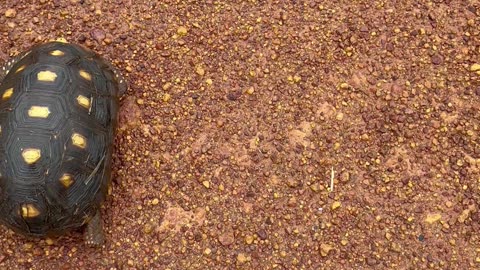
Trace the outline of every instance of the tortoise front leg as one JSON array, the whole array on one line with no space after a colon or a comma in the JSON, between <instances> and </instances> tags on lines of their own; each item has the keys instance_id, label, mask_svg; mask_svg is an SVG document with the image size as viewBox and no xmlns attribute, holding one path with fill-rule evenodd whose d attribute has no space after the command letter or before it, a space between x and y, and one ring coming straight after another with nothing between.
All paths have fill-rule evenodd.
<instances>
[{"instance_id":1,"label":"tortoise front leg","mask_svg":"<svg viewBox=\"0 0 480 270\"><path fill-rule=\"evenodd\" d=\"M22 58L30 53L30 51L23 53L10 59L6 62L1 65L0 66L0 83L1 83L14 65L19 62Z\"/></svg>"},{"instance_id":2,"label":"tortoise front leg","mask_svg":"<svg viewBox=\"0 0 480 270\"><path fill-rule=\"evenodd\" d=\"M88 246L93 247L98 247L102 245L104 243L105 239L103 229L102 219L101 216L100 209L98 209L93 217L89 222L87 225L85 233L85 242Z\"/></svg>"}]
</instances>

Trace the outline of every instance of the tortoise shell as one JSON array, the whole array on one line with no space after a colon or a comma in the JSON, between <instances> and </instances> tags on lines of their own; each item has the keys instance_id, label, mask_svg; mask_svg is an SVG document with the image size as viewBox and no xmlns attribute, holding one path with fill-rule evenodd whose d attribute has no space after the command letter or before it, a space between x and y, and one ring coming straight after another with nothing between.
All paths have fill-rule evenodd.
<instances>
[{"instance_id":1,"label":"tortoise shell","mask_svg":"<svg viewBox=\"0 0 480 270\"><path fill-rule=\"evenodd\" d=\"M112 149L119 105L119 98L126 88L125 82L114 68L97 54L78 45L59 42L50 42L36 46L4 65L0 81L0 220L6 225L16 231L29 236L57 235L86 224L95 215L106 196L111 177L111 169Z\"/></svg>"}]
</instances>

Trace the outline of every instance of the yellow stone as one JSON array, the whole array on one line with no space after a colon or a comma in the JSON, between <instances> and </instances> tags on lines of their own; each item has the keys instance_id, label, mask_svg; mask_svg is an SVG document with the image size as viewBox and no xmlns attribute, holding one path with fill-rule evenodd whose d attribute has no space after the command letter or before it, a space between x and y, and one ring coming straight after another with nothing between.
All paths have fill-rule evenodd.
<instances>
[{"instance_id":1,"label":"yellow stone","mask_svg":"<svg viewBox=\"0 0 480 270\"><path fill-rule=\"evenodd\" d=\"M427 223L432 224L440 220L442 216L438 213L433 213L435 214L427 214L427 216L425 220Z\"/></svg>"},{"instance_id":2,"label":"yellow stone","mask_svg":"<svg viewBox=\"0 0 480 270\"><path fill-rule=\"evenodd\" d=\"M320 246L320 252L322 257L326 257L330 252L330 251L334 249L332 245L324 243L323 242Z\"/></svg>"},{"instance_id":3,"label":"yellow stone","mask_svg":"<svg viewBox=\"0 0 480 270\"><path fill-rule=\"evenodd\" d=\"M333 202L333 203L331 207L332 210L334 210L340 207L341 206L341 202L337 201Z\"/></svg>"},{"instance_id":4,"label":"yellow stone","mask_svg":"<svg viewBox=\"0 0 480 270\"><path fill-rule=\"evenodd\" d=\"M2 99L5 100L10 98L13 94L13 88L10 88L6 90L2 96Z\"/></svg>"},{"instance_id":5,"label":"yellow stone","mask_svg":"<svg viewBox=\"0 0 480 270\"><path fill-rule=\"evenodd\" d=\"M165 83L162 87L163 90L165 91L169 89L170 87L171 89L172 84L169 82Z\"/></svg>"},{"instance_id":6,"label":"yellow stone","mask_svg":"<svg viewBox=\"0 0 480 270\"><path fill-rule=\"evenodd\" d=\"M91 79L91 74L87 72L84 70L80 70L79 73L80 76L86 80L90 81L92 78Z\"/></svg>"},{"instance_id":7,"label":"yellow stone","mask_svg":"<svg viewBox=\"0 0 480 270\"><path fill-rule=\"evenodd\" d=\"M28 114L30 117L41 118L46 118L49 116L50 112L49 108L44 106L33 106L29 109Z\"/></svg>"},{"instance_id":8,"label":"yellow stone","mask_svg":"<svg viewBox=\"0 0 480 270\"><path fill-rule=\"evenodd\" d=\"M480 64L476 63L475 63L471 65L470 70L471 71L473 72L480 71Z\"/></svg>"},{"instance_id":9,"label":"yellow stone","mask_svg":"<svg viewBox=\"0 0 480 270\"><path fill-rule=\"evenodd\" d=\"M163 96L162 100L165 102L167 102L171 99L171 95L167 93L166 92Z\"/></svg>"},{"instance_id":10,"label":"yellow stone","mask_svg":"<svg viewBox=\"0 0 480 270\"><path fill-rule=\"evenodd\" d=\"M344 114L341 112L340 112L336 115L336 119L339 121L342 121L344 118Z\"/></svg>"},{"instance_id":11,"label":"yellow stone","mask_svg":"<svg viewBox=\"0 0 480 270\"><path fill-rule=\"evenodd\" d=\"M464 223L468 218L470 214L471 209L466 209L464 210L463 210L459 217L457 219L459 223Z\"/></svg>"},{"instance_id":12,"label":"yellow stone","mask_svg":"<svg viewBox=\"0 0 480 270\"><path fill-rule=\"evenodd\" d=\"M32 204L24 204L23 206L22 204L21 213L22 217L27 218L32 218L37 217L40 213L38 209Z\"/></svg>"},{"instance_id":13,"label":"yellow stone","mask_svg":"<svg viewBox=\"0 0 480 270\"><path fill-rule=\"evenodd\" d=\"M63 56L64 54L64 52L59 50L53 50L55 51L51 51L50 54L50 55L55 56Z\"/></svg>"},{"instance_id":14,"label":"yellow stone","mask_svg":"<svg viewBox=\"0 0 480 270\"><path fill-rule=\"evenodd\" d=\"M39 160L41 156L41 149L29 148L22 151L22 156L24 160L27 164L32 164Z\"/></svg>"},{"instance_id":15,"label":"yellow stone","mask_svg":"<svg viewBox=\"0 0 480 270\"><path fill-rule=\"evenodd\" d=\"M237 261L240 263L244 263L248 261L249 259L249 258L246 254L242 253L239 253L237 256Z\"/></svg>"},{"instance_id":16,"label":"yellow stone","mask_svg":"<svg viewBox=\"0 0 480 270\"><path fill-rule=\"evenodd\" d=\"M177 30L177 34L181 36L183 36L187 34L188 32L187 28L183 26L180 26Z\"/></svg>"},{"instance_id":17,"label":"yellow stone","mask_svg":"<svg viewBox=\"0 0 480 270\"><path fill-rule=\"evenodd\" d=\"M72 175L65 173L65 175L64 173L60 179L60 181L65 188L66 188L70 187L73 183L74 181Z\"/></svg>"},{"instance_id":18,"label":"yellow stone","mask_svg":"<svg viewBox=\"0 0 480 270\"><path fill-rule=\"evenodd\" d=\"M159 201L159 199L158 198L154 198L152 201L152 205L158 205Z\"/></svg>"},{"instance_id":19,"label":"yellow stone","mask_svg":"<svg viewBox=\"0 0 480 270\"><path fill-rule=\"evenodd\" d=\"M78 104L87 109L90 109L91 104L90 99L82 95L79 95L77 98L77 100Z\"/></svg>"},{"instance_id":20,"label":"yellow stone","mask_svg":"<svg viewBox=\"0 0 480 270\"><path fill-rule=\"evenodd\" d=\"M247 235L245 238L245 242L250 245L251 244L253 243L254 239L255 238L251 235Z\"/></svg>"},{"instance_id":21,"label":"yellow stone","mask_svg":"<svg viewBox=\"0 0 480 270\"><path fill-rule=\"evenodd\" d=\"M47 71L49 70L45 71L42 71L37 74L37 78L39 81L50 82L54 82L57 76L57 74L51 71Z\"/></svg>"},{"instance_id":22,"label":"yellow stone","mask_svg":"<svg viewBox=\"0 0 480 270\"><path fill-rule=\"evenodd\" d=\"M201 76L203 76L205 73L205 71L203 67L201 66L197 66L195 71L196 71L197 74Z\"/></svg>"},{"instance_id":23,"label":"yellow stone","mask_svg":"<svg viewBox=\"0 0 480 270\"><path fill-rule=\"evenodd\" d=\"M10 8L6 10L4 14L5 14L5 17L9 18L13 18L15 17L17 13L15 9Z\"/></svg>"},{"instance_id":24,"label":"yellow stone","mask_svg":"<svg viewBox=\"0 0 480 270\"><path fill-rule=\"evenodd\" d=\"M210 182L206 180L207 181L204 181L202 182L203 186L207 188L207 189L210 188Z\"/></svg>"},{"instance_id":25,"label":"yellow stone","mask_svg":"<svg viewBox=\"0 0 480 270\"><path fill-rule=\"evenodd\" d=\"M83 135L76 133L74 133L71 138L72 140L73 145L74 145L83 149L85 149L87 145L87 141L85 137Z\"/></svg>"}]
</instances>

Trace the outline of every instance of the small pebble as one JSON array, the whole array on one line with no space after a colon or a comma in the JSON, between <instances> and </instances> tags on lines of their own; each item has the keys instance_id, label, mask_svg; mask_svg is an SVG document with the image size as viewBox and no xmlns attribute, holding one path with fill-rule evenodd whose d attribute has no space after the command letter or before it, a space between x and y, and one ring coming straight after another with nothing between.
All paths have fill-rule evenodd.
<instances>
[{"instance_id":1,"label":"small pebble","mask_svg":"<svg viewBox=\"0 0 480 270\"><path fill-rule=\"evenodd\" d=\"M91 34L92 39L97 40L95 41L100 42L104 40L106 36L104 31L101 29L93 29L90 34Z\"/></svg>"},{"instance_id":2,"label":"small pebble","mask_svg":"<svg viewBox=\"0 0 480 270\"><path fill-rule=\"evenodd\" d=\"M144 233L149 234L153 231L153 227L154 228L150 222L148 224L147 222L144 226Z\"/></svg>"},{"instance_id":3,"label":"small pebble","mask_svg":"<svg viewBox=\"0 0 480 270\"><path fill-rule=\"evenodd\" d=\"M47 245L53 245L54 243L54 241L50 238L46 238L46 240L45 240Z\"/></svg>"},{"instance_id":4,"label":"small pebble","mask_svg":"<svg viewBox=\"0 0 480 270\"><path fill-rule=\"evenodd\" d=\"M177 34L181 36L182 36L186 35L188 31L186 27L182 26L180 26L177 30Z\"/></svg>"},{"instance_id":5,"label":"small pebble","mask_svg":"<svg viewBox=\"0 0 480 270\"><path fill-rule=\"evenodd\" d=\"M257 233L258 237L262 240L266 240L268 236L266 231L264 229L260 229Z\"/></svg>"},{"instance_id":6,"label":"small pebble","mask_svg":"<svg viewBox=\"0 0 480 270\"><path fill-rule=\"evenodd\" d=\"M203 67L201 66L197 66L195 70L198 75L203 76L205 73L205 71Z\"/></svg>"},{"instance_id":7,"label":"small pebble","mask_svg":"<svg viewBox=\"0 0 480 270\"><path fill-rule=\"evenodd\" d=\"M480 71L480 64L476 63L475 63L471 65L470 70L471 71L473 72Z\"/></svg>"},{"instance_id":8,"label":"small pebble","mask_svg":"<svg viewBox=\"0 0 480 270\"><path fill-rule=\"evenodd\" d=\"M237 261L240 263L244 263L248 261L249 259L247 255L243 253L239 253L237 256Z\"/></svg>"},{"instance_id":9,"label":"small pebble","mask_svg":"<svg viewBox=\"0 0 480 270\"><path fill-rule=\"evenodd\" d=\"M170 87L171 89L172 84L169 82L165 83L162 87L163 90L165 91L169 89Z\"/></svg>"},{"instance_id":10,"label":"small pebble","mask_svg":"<svg viewBox=\"0 0 480 270\"><path fill-rule=\"evenodd\" d=\"M253 243L254 239L255 238L251 235L247 235L245 238L245 242L250 245L251 244Z\"/></svg>"},{"instance_id":11,"label":"small pebble","mask_svg":"<svg viewBox=\"0 0 480 270\"><path fill-rule=\"evenodd\" d=\"M33 243L27 242L29 243L25 243L24 245L24 249L27 250L31 250L33 247Z\"/></svg>"},{"instance_id":12,"label":"small pebble","mask_svg":"<svg viewBox=\"0 0 480 270\"><path fill-rule=\"evenodd\" d=\"M333 251L333 246L329 244L323 243L320 246L320 252L322 257L326 257L330 252L332 249Z\"/></svg>"},{"instance_id":13,"label":"small pebble","mask_svg":"<svg viewBox=\"0 0 480 270\"><path fill-rule=\"evenodd\" d=\"M235 240L233 230L229 229L228 229L220 235L219 236L219 242L224 246L228 246L234 243Z\"/></svg>"},{"instance_id":14,"label":"small pebble","mask_svg":"<svg viewBox=\"0 0 480 270\"><path fill-rule=\"evenodd\" d=\"M163 96L162 100L165 102L167 102L171 99L171 95L167 93L166 92Z\"/></svg>"},{"instance_id":15,"label":"small pebble","mask_svg":"<svg viewBox=\"0 0 480 270\"><path fill-rule=\"evenodd\" d=\"M378 263L378 262L375 258L371 257L368 257L366 260L368 265L371 266L377 265Z\"/></svg>"},{"instance_id":16,"label":"small pebble","mask_svg":"<svg viewBox=\"0 0 480 270\"><path fill-rule=\"evenodd\" d=\"M431 214L427 214L427 216L425 220L427 223L432 224L440 220L442 216L440 215L442 214L436 213L432 213L434 214L429 213Z\"/></svg>"},{"instance_id":17,"label":"small pebble","mask_svg":"<svg viewBox=\"0 0 480 270\"><path fill-rule=\"evenodd\" d=\"M468 218L470 214L470 209L465 209L465 211L464 209L460 215L457 220L458 220L459 223L464 223Z\"/></svg>"},{"instance_id":18,"label":"small pebble","mask_svg":"<svg viewBox=\"0 0 480 270\"><path fill-rule=\"evenodd\" d=\"M344 114L340 112L340 114L339 112L336 116L336 118L338 121L342 121L344 117Z\"/></svg>"},{"instance_id":19,"label":"small pebble","mask_svg":"<svg viewBox=\"0 0 480 270\"><path fill-rule=\"evenodd\" d=\"M202 183L204 187L208 188L206 189L210 188L210 182L208 181L203 181Z\"/></svg>"},{"instance_id":20,"label":"small pebble","mask_svg":"<svg viewBox=\"0 0 480 270\"><path fill-rule=\"evenodd\" d=\"M341 206L341 202L337 201L333 202L333 203L331 207L332 210L334 210L340 207Z\"/></svg>"},{"instance_id":21,"label":"small pebble","mask_svg":"<svg viewBox=\"0 0 480 270\"><path fill-rule=\"evenodd\" d=\"M12 18L16 17L16 10L14 9L7 9L5 12L5 16L8 18Z\"/></svg>"},{"instance_id":22,"label":"small pebble","mask_svg":"<svg viewBox=\"0 0 480 270\"><path fill-rule=\"evenodd\" d=\"M431 59L432 63L435 65L439 65L443 63L443 58L442 56L438 54L434 54Z\"/></svg>"}]
</instances>

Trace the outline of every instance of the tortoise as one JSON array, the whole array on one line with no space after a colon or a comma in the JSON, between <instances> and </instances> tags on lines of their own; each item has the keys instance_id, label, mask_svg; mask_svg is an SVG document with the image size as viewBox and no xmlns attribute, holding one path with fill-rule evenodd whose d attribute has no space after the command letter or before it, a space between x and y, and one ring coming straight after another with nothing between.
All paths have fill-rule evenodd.
<instances>
[{"instance_id":1,"label":"tortoise","mask_svg":"<svg viewBox=\"0 0 480 270\"><path fill-rule=\"evenodd\" d=\"M113 65L91 50L79 45L56 41L36 45L7 62L0 69L0 221L12 230L29 237L49 237L61 235L71 230L85 228L85 243L90 246L98 246L104 243L103 227L100 209L108 193L111 181L111 168L113 144L117 123L120 97L126 92L127 85L124 79Z\"/></svg>"}]
</instances>

